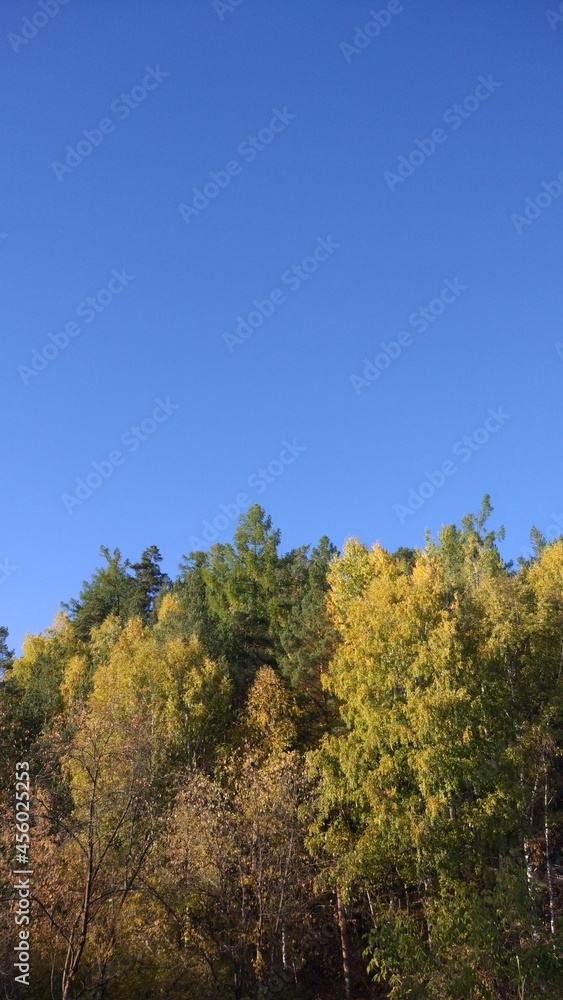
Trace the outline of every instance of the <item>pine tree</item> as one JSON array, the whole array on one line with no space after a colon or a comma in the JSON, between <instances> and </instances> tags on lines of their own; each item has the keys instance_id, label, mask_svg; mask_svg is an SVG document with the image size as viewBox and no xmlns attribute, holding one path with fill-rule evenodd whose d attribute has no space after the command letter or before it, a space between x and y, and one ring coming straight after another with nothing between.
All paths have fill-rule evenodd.
<instances>
[{"instance_id":1,"label":"pine tree","mask_svg":"<svg viewBox=\"0 0 563 1000\"><path fill-rule=\"evenodd\" d=\"M13 661L13 651L10 651L7 644L8 630L5 626L0 626L0 681L2 678L5 670L11 666Z\"/></svg>"},{"instance_id":2,"label":"pine tree","mask_svg":"<svg viewBox=\"0 0 563 1000\"><path fill-rule=\"evenodd\" d=\"M112 555L105 546L101 546L100 551L107 564L96 570L89 582L84 582L78 599L72 599L69 605L62 605L69 613L78 637L84 641L88 641L92 628L100 625L109 615L114 615L124 624L132 614L140 610L138 606L138 591L133 577L127 572L130 565L128 560L122 561L120 551L116 547Z\"/></svg>"},{"instance_id":3,"label":"pine tree","mask_svg":"<svg viewBox=\"0 0 563 1000\"><path fill-rule=\"evenodd\" d=\"M153 545L144 550L138 563L131 564L131 568L135 574L135 585L136 589L134 603L135 610L145 622L149 621L154 610L155 601L161 591L168 587L170 581L167 575L162 572L159 565L162 561L162 557L157 547Z\"/></svg>"},{"instance_id":4,"label":"pine tree","mask_svg":"<svg viewBox=\"0 0 563 1000\"><path fill-rule=\"evenodd\" d=\"M294 576L296 583L294 587L288 587L286 581L286 613L280 636L283 653L280 663L280 669L295 691L301 711L300 725L302 742L309 746L317 741L320 731L330 725L335 716L334 701L322 684L322 678L334 654L338 636L327 612L328 574L330 563L336 557L338 549L324 535L307 559L305 549L290 553L288 559L288 571Z\"/></svg>"}]
</instances>

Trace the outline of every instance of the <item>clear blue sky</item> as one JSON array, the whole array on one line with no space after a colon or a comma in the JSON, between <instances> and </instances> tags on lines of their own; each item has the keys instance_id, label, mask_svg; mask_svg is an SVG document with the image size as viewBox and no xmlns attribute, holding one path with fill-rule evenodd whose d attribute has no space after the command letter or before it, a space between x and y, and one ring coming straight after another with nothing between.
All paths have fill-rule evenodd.
<instances>
[{"instance_id":1,"label":"clear blue sky","mask_svg":"<svg viewBox=\"0 0 563 1000\"><path fill-rule=\"evenodd\" d=\"M98 563L101 542L135 560L150 543L160 546L168 573L226 506L216 540L230 540L237 494L262 503L282 532L283 549L329 536L339 547L349 534L390 548L421 543L424 534L477 508L486 490L508 532L504 553L516 559L533 523L544 531L563 510L561 398L563 385L562 201L544 192L543 181L556 193L563 164L563 22L546 18L547 0L409 0L371 5L357 0L243 0L232 8L206 0L70 0L53 14L57 1L5 0L0 9L3 163L0 176L0 283L2 303L2 421L3 511L0 544L0 624L8 625L12 645L49 625L61 601L76 595ZM448 473L435 476L419 506L413 493L445 463ZM89 497L76 504L77 478L96 484Z\"/></svg>"}]
</instances>

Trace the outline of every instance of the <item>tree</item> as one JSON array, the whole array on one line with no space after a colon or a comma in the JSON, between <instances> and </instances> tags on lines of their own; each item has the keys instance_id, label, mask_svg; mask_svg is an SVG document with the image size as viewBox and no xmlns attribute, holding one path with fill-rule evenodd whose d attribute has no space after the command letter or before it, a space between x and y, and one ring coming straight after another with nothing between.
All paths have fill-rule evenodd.
<instances>
[{"instance_id":1,"label":"tree","mask_svg":"<svg viewBox=\"0 0 563 1000\"><path fill-rule=\"evenodd\" d=\"M293 697L271 667L263 666L258 671L248 696L242 719L242 734L246 744L258 760L270 758L290 749L295 742L297 730L296 726L297 712Z\"/></svg>"},{"instance_id":2,"label":"tree","mask_svg":"<svg viewBox=\"0 0 563 1000\"><path fill-rule=\"evenodd\" d=\"M159 565L162 561L162 557L157 547L153 545L143 551L140 562L130 565L135 574L135 596L134 603L135 613L141 616L144 622L148 622L154 610L155 601L159 593L169 585L169 577L162 572Z\"/></svg>"},{"instance_id":3,"label":"tree","mask_svg":"<svg viewBox=\"0 0 563 1000\"><path fill-rule=\"evenodd\" d=\"M211 610L205 570L209 565L209 556L203 552L194 552L184 558L179 567L181 576L173 583L172 592L177 601L177 615L171 609L167 617L168 626L187 642L195 634L211 659L218 659L225 654L228 644L226 636L218 615Z\"/></svg>"},{"instance_id":4,"label":"tree","mask_svg":"<svg viewBox=\"0 0 563 1000\"><path fill-rule=\"evenodd\" d=\"M30 856L34 866L32 1000L63 993L65 1000L193 995L205 1000L302 1000L384 996L392 1000L559 1000L563 968L563 539L550 543L533 531L534 554L514 569L498 552L503 529L491 529L492 504L486 495L478 513L444 527L420 549L371 549L351 538L340 555L327 539L280 554L280 536L258 504L243 516L232 543L191 554L172 583L161 573L159 549L151 545L132 567L115 549L69 609L40 635L26 636L23 655L14 659L0 629L0 937L0 972L13 982L14 760L29 761L31 784Z\"/></svg>"},{"instance_id":5,"label":"tree","mask_svg":"<svg viewBox=\"0 0 563 1000\"><path fill-rule=\"evenodd\" d=\"M23 644L23 655L15 660L6 671L2 686L5 705L11 704L10 715L14 726L13 737L21 747L21 740L16 735L16 729L30 744L61 710L63 703L61 684L67 666L72 657L84 651L84 646L77 637L66 616L58 613L52 626L39 635L27 634Z\"/></svg>"},{"instance_id":6,"label":"tree","mask_svg":"<svg viewBox=\"0 0 563 1000\"><path fill-rule=\"evenodd\" d=\"M146 741L151 737L142 719L136 719L127 733L123 732L120 718L111 710L99 712L81 709L75 718L74 733L69 741L62 732L55 732L46 746L37 796L39 810L38 825L42 835L35 847L38 876L34 883L35 900L55 955L60 955L59 971L62 1000L68 1000L87 991L97 1000L105 993L108 983L117 978L130 962L122 955L117 963L113 962L122 926L127 923L132 898L156 835L151 773ZM63 816L54 805L51 790L53 777L58 771L59 761L71 796L71 809Z\"/></svg>"},{"instance_id":7,"label":"tree","mask_svg":"<svg viewBox=\"0 0 563 1000\"><path fill-rule=\"evenodd\" d=\"M225 665L211 661L195 635L188 642L167 636L166 618L177 611L176 599L167 594L159 609L160 619L153 628L144 626L140 618L131 619L122 631L118 640L111 648L108 658L96 671L91 703L99 712L111 709L119 714L126 732L134 719L140 717L146 720L152 735L151 756L153 770L168 783L172 780L171 766L208 762L223 739L230 711L231 687Z\"/></svg>"},{"instance_id":8,"label":"tree","mask_svg":"<svg viewBox=\"0 0 563 1000\"><path fill-rule=\"evenodd\" d=\"M11 666L13 661L13 651L9 651L7 644L8 630L5 626L0 626L0 682L2 678L5 670Z\"/></svg>"},{"instance_id":9,"label":"tree","mask_svg":"<svg viewBox=\"0 0 563 1000\"><path fill-rule=\"evenodd\" d=\"M280 660L280 669L294 690L301 710L300 731L302 744L309 747L317 742L320 732L332 724L335 718L335 703L321 681L335 652L338 636L327 611L328 575L330 564L337 554L337 549L324 535L307 559L306 550L289 554L286 567L296 580L296 585L284 588L290 594L286 600L287 612L280 630L280 640L284 653Z\"/></svg>"},{"instance_id":10,"label":"tree","mask_svg":"<svg viewBox=\"0 0 563 1000\"><path fill-rule=\"evenodd\" d=\"M234 536L234 545L215 544L211 548L207 562L201 568L206 587L210 612L218 620L222 635L226 641L226 653L237 695L237 702L241 704L258 668L263 664L277 666L277 651L273 628L278 607L279 531L273 530L271 520L259 505L255 504L242 515Z\"/></svg>"},{"instance_id":11,"label":"tree","mask_svg":"<svg viewBox=\"0 0 563 1000\"><path fill-rule=\"evenodd\" d=\"M198 772L187 773L175 805L168 849L170 887L166 896L175 912L185 913L183 933L187 942L199 941L216 984L212 996L270 998L290 983L290 996L294 996L304 958L301 944L315 868L303 844L311 798L298 754L279 753L258 764L252 754L227 766L220 783Z\"/></svg>"},{"instance_id":12,"label":"tree","mask_svg":"<svg viewBox=\"0 0 563 1000\"><path fill-rule=\"evenodd\" d=\"M561 579L557 551L550 545L527 577L514 578L503 565L496 547L497 533L483 531L491 506L485 501L480 515L443 529L437 545L429 541L410 569L377 546L370 552L352 540L331 568L329 607L341 639L325 681L340 704L342 731L326 736L310 760L320 776L319 812L312 842L331 860L335 882L344 896L364 900L371 923L368 950L372 975L390 988L390 996L465 996L502 995L526 979L529 988L554 989L562 970L552 944L553 878L549 890L550 814L556 800L552 752L558 743L561 696ZM532 858L538 851L538 812L545 840L543 886L534 871ZM529 585L532 581L545 602L543 615ZM539 792L543 789L544 809L540 811Z\"/></svg>"},{"instance_id":13,"label":"tree","mask_svg":"<svg viewBox=\"0 0 563 1000\"><path fill-rule=\"evenodd\" d=\"M72 599L69 605L63 605L69 613L78 637L85 642L89 639L92 628L100 625L109 615L115 615L123 624L136 610L137 603L142 600L142 592L136 588L135 581L127 571L130 564L127 560L122 561L120 551L116 547L112 555L105 546L101 546L100 551L106 561L106 565L96 570L90 582L84 582L78 599Z\"/></svg>"}]
</instances>

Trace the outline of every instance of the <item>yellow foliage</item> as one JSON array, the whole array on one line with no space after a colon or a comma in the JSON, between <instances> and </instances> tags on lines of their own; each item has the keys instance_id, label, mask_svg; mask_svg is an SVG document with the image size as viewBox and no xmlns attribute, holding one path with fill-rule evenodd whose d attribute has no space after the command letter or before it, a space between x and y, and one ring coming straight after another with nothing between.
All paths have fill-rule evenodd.
<instances>
[{"instance_id":1,"label":"yellow foliage","mask_svg":"<svg viewBox=\"0 0 563 1000\"><path fill-rule=\"evenodd\" d=\"M90 663L88 657L83 654L77 654L71 658L66 668L60 687L64 702L66 708L70 707L77 698L81 697L90 676Z\"/></svg>"},{"instance_id":2,"label":"yellow foliage","mask_svg":"<svg viewBox=\"0 0 563 1000\"><path fill-rule=\"evenodd\" d=\"M123 629L123 622L115 615L110 615L98 626L91 628L90 636L89 649L94 663L98 664L106 659L112 647L117 641Z\"/></svg>"},{"instance_id":3,"label":"yellow foliage","mask_svg":"<svg viewBox=\"0 0 563 1000\"><path fill-rule=\"evenodd\" d=\"M166 593L160 602L158 613L158 621L163 622L168 617L178 614L180 611L180 604L177 596L171 593Z\"/></svg>"},{"instance_id":4,"label":"yellow foliage","mask_svg":"<svg viewBox=\"0 0 563 1000\"><path fill-rule=\"evenodd\" d=\"M231 688L225 667L210 660L195 635L188 643L179 638L161 639L155 631L136 618L129 621L112 647L106 661L100 665L96 673L91 703L95 711L101 712L110 707L113 713L117 713L126 727L136 717L148 719L156 738L184 747L193 747L213 732L224 722L230 703ZM171 613L174 605L170 603L165 613Z\"/></svg>"},{"instance_id":5,"label":"yellow foliage","mask_svg":"<svg viewBox=\"0 0 563 1000\"><path fill-rule=\"evenodd\" d=\"M245 715L245 728L251 744L263 750L267 755L279 753L288 749L296 736L295 716L296 708L294 698L270 666L262 666L258 671L248 697Z\"/></svg>"}]
</instances>

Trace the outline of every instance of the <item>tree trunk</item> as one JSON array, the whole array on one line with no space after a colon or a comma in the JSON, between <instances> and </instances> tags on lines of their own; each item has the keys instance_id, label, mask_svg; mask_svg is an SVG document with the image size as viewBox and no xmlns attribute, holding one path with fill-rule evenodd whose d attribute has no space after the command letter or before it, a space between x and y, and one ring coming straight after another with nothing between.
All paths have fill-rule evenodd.
<instances>
[{"instance_id":1,"label":"tree trunk","mask_svg":"<svg viewBox=\"0 0 563 1000\"><path fill-rule=\"evenodd\" d=\"M553 885L550 854L549 827L548 814L549 797L548 794L548 778L547 765L545 765L544 786L544 825L545 847L548 892L549 900L550 924L551 935L555 935L555 912L553 892Z\"/></svg>"},{"instance_id":2,"label":"tree trunk","mask_svg":"<svg viewBox=\"0 0 563 1000\"><path fill-rule=\"evenodd\" d=\"M340 889L338 885L336 889L337 915L340 933L342 960L345 988L345 1000L353 1000L352 989L352 983L350 959L350 946L345 909L342 900Z\"/></svg>"}]
</instances>

